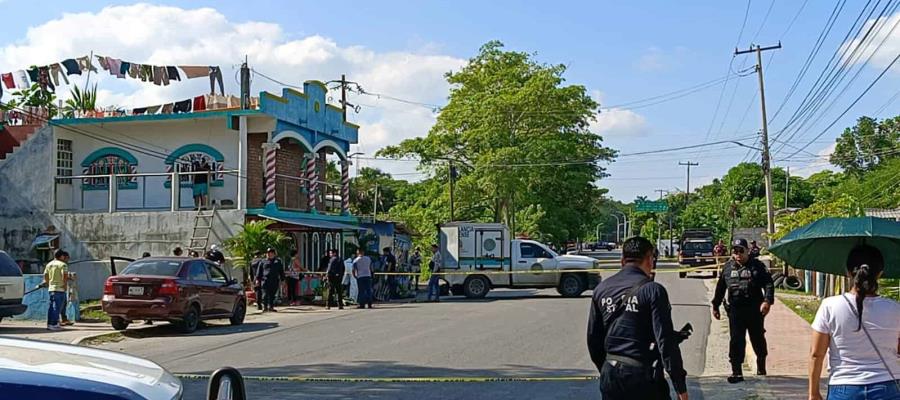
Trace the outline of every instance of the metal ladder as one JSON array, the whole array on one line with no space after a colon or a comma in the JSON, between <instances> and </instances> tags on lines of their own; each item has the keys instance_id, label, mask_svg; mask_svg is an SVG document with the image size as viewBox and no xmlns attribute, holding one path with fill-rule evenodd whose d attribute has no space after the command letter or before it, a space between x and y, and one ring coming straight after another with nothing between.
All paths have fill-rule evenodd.
<instances>
[{"instance_id":1,"label":"metal ladder","mask_svg":"<svg viewBox=\"0 0 900 400\"><path fill-rule=\"evenodd\" d=\"M216 207L214 204L210 210L198 210L195 216L193 231L190 240L189 250L194 250L201 254L204 254L208 246L212 230L212 226L216 212Z\"/></svg>"}]
</instances>

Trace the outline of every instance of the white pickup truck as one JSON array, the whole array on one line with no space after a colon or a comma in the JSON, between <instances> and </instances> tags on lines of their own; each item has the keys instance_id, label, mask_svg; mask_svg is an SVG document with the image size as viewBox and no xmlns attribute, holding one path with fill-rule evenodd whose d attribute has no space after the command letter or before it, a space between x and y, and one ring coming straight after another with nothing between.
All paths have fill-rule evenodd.
<instances>
[{"instance_id":1,"label":"white pickup truck","mask_svg":"<svg viewBox=\"0 0 900 400\"><path fill-rule=\"evenodd\" d=\"M563 297L578 297L587 289L595 287L600 279L599 274L585 271L599 267L599 261L590 257L575 255L559 255L543 244L532 240L512 239L506 226L498 223L451 222L440 226L440 248L443 260L442 271L447 273L442 276L449 284L451 292L455 295L464 295L468 298L484 298L492 288L504 287L513 288L556 288ZM464 271L468 274L457 274ZM571 270L586 270L581 272Z\"/></svg>"}]
</instances>

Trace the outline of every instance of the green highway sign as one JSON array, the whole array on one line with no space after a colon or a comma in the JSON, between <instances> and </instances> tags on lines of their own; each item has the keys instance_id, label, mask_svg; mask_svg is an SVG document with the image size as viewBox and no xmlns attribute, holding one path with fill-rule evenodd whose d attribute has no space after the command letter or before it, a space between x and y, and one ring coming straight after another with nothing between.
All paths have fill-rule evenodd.
<instances>
[{"instance_id":1,"label":"green highway sign","mask_svg":"<svg viewBox=\"0 0 900 400\"><path fill-rule=\"evenodd\" d=\"M638 212L664 212L668 211L668 206L667 202L663 201L657 201L635 200L635 210Z\"/></svg>"}]
</instances>

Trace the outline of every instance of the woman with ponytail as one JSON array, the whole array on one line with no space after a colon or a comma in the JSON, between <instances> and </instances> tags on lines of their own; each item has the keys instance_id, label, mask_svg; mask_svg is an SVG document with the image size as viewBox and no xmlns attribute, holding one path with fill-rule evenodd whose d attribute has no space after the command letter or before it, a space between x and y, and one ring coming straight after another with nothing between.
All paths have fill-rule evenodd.
<instances>
[{"instance_id":1,"label":"woman with ponytail","mask_svg":"<svg viewBox=\"0 0 900 400\"><path fill-rule=\"evenodd\" d=\"M878 281L884 269L884 258L877 248L861 244L850 251L846 263L848 277L853 283L849 293L823 299L812 325L813 330L809 376L809 400L822 400L819 386L826 350L829 356L830 373L827 400L900 400L900 341L900 303L877 296Z\"/></svg>"}]
</instances>

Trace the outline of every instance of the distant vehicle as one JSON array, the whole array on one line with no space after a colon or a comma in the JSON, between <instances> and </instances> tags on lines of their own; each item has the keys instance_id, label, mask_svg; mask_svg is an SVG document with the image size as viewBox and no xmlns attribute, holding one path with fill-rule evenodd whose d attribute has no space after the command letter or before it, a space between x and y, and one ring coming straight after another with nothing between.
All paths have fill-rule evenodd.
<instances>
[{"instance_id":1,"label":"distant vehicle","mask_svg":"<svg viewBox=\"0 0 900 400\"><path fill-rule=\"evenodd\" d=\"M185 333L195 332L202 320L217 319L229 319L232 325L242 325L246 314L246 300L243 289L236 279L229 278L224 270L213 262L205 259L180 257L149 257L131 262L120 274L109 277L104 285L104 294L101 302L103 310L110 316L113 329L125 331L132 320L148 320L169 321L175 324Z\"/></svg>"},{"instance_id":2,"label":"distant vehicle","mask_svg":"<svg viewBox=\"0 0 900 400\"><path fill-rule=\"evenodd\" d=\"M596 243L596 248L601 249L606 249L607 251L611 251L617 248L617 244L614 242L607 242L601 241Z\"/></svg>"},{"instance_id":3,"label":"distant vehicle","mask_svg":"<svg viewBox=\"0 0 900 400\"><path fill-rule=\"evenodd\" d=\"M28 307L21 302L24 296L24 279L21 271L17 263L4 251L0 251L0 322L4 318L21 314L25 312Z\"/></svg>"},{"instance_id":4,"label":"distant vehicle","mask_svg":"<svg viewBox=\"0 0 900 400\"><path fill-rule=\"evenodd\" d=\"M716 263L713 252L714 244L714 237L711 230L707 229L690 229L684 231L682 235L679 254L679 264L683 266L694 267ZM679 272L679 277L683 278L687 276L687 272ZM713 271L714 278L718 275L718 271Z\"/></svg>"},{"instance_id":5,"label":"distant vehicle","mask_svg":"<svg viewBox=\"0 0 900 400\"><path fill-rule=\"evenodd\" d=\"M544 271L571 270L586 270L599 267L599 261L593 258L579 255L559 255L544 244L527 239L511 239L508 228L504 224L456 222L442 225L440 229L440 246L443 256L443 271L459 272L473 272L467 275L459 274L443 275L454 295L464 295L468 298L484 298L492 288L504 287L519 288L555 288L563 297L579 297L586 289L595 287L600 279L599 274L586 272L542 273Z\"/></svg>"},{"instance_id":6,"label":"distant vehicle","mask_svg":"<svg viewBox=\"0 0 900 400\"><path fill-rule=\"evenodd\" d=\"M125 400L183 400L183 386L179 379L154 362L121 353L65 344L9 338L0 338L0 386L4 389L0 397L8 399ZM234 369L224 368L212 374L206 400L246 400L241 374Z\"/></svg>"}]
</instances>

